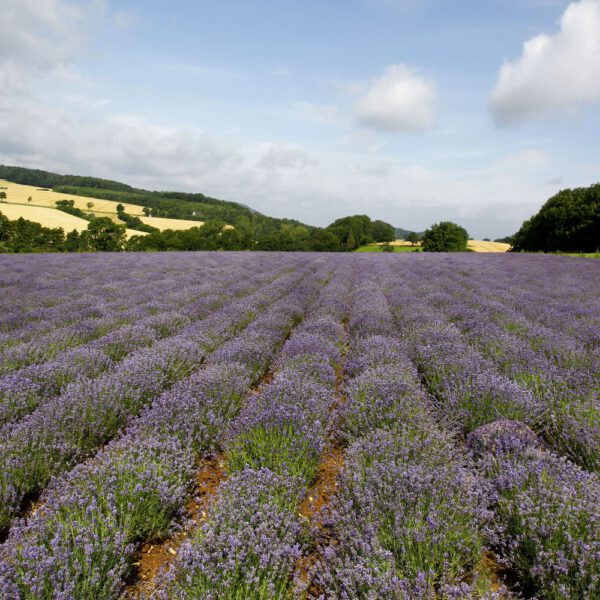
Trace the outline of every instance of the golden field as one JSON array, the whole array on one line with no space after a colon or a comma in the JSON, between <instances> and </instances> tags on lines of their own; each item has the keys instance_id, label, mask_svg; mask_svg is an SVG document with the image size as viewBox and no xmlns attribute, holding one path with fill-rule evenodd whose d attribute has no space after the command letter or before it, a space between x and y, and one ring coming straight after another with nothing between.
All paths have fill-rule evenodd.
<instances>
[{"instance_id":1,"label":"golden field","mask_svg":"<svg viewBox=\"0 0 600 600\"><path fill-rule=\"evenodd\" d=\"M117 212L116 208L119 202L108 200L64 194L42 189L32 186L13 183L0 179L0 186L7 195L7 199L0 206L0 211L10 218L19 218L19 216L39 223L46 226L64 227L67 232L75 228L81 230L87 227L87 221L57 210L55 206L55 201L67 199L74 201L74 206L87 212L91 212L98 216L108 216L118 223L123 223L116 218ZM183 230L201 226L204 222L200 221L154 217L144 217L142 206L122 202L126 213L140 217L143 222L161 230ZM58 212L60 216L54 217L59 221L63 216L86 224L82 229L72 225L73 221L69 221L69 225L45 225L51 218L47 211ZM15 217L11 217L5 207L13 205L13 215L17 212L17 205L27 210ZM135 232L127 236L138 234L143 232ZM88 208L88 203L93 203L92 207ZM39 218L36 216L39 210ZM45 223L40 219L46 219Z\"/></svg>"},{"instance_id":2,"label":"golden field","mask_svg":"<svg viewBox=\"0 0 600 600\"><path fill-rule=\"evenodd\" d=\"M88 221L53 208L39 206L35 206L6 203L2 202L0 205L0 212L10 220L15 220L21 218L38 223L45 227L54 228L62 227L66 233L75 230L81 232L87 229ZM126 229L127 239L135 235L148 235L143 232Z\"/></svg>"},{"instance_id":3,"label":"golden field","mask_svg":"<svg viewBox=\"0 0 600 600\"><path fill-rule=\"evenodd\" d=\"M506 252L510 249L510 245L506 243L478 240L468 240L468 248L476 252L487 253L499 253ZM390 245L397 246L411 246L411 244L405 240L399 239L390 243Z\"/></svg>"}]
</instances>

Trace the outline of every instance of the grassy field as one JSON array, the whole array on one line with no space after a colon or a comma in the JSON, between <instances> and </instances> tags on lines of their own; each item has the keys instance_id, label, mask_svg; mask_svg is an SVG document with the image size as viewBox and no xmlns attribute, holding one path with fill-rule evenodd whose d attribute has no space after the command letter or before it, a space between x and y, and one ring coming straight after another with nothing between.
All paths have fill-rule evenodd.
<instances>
[{"instance_id":1,"label":"grassy field","mask_svg":"<svg viewBox=\"0 0 600 600\"><path fill-rule=\"evenodd\" d=\"M119 203L114 201L57 193L50 190L27 185L17 184L0 179L0 187L7 195L6 201L2 203L0 210L10 218L25 218L39 223L45 226L59 227L81 230L86 228L88 222L55 209L55 201L67 199L73 200L76 208L93 213L97 216L107 216L117 223L123 223L117 217L117 212L116 208ZM127 214L138 216L145 223L161 230L183 230L203 225L203 221L186 220L144 216L142 206L125 203L121 203L124 207ZM21 214L15 217L9 215L7 205L20 206L24 209ZM62 221L69 225L47 224L48 223L61 221L62 217L49 215L48 209L70 218ZM87 224L81 228L81 224L73 226L71 218ZM19 211L14 207L13 214Z\"/></svg>"},{"instance_id":2,"label":"grassy field","mask_svg":"<svg viewBox=\"0 0 600 600\"><path fill-rule=\"evenodd\" d=\"M383 252L383 245L372 244L359 247L355 252ZM414 252L419 250L419 247L400 245L391 244L394 249L394 252Z\"/></svg>"}]
</instances>

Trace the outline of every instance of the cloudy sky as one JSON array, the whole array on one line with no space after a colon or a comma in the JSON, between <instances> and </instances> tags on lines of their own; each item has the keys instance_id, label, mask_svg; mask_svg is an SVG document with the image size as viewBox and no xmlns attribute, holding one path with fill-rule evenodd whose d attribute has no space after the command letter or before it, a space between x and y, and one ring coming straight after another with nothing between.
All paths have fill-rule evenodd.
<instances>
[{"instance_id":1,"label":"cloudy sky","mask_svg":"<svg viewBox=\"0 0 600 600\"><path fill-rule=\"evenodd\" d=\"M343 215L365 213L405 228L420 230L439 220L453 220L465 226L474 237L497 237L511 233L547 199L561 188L590 185L600 179L600 0L248 0L85 0L0 0L0 163L116 179L144 188L195 191L244 203L270 215L291 217L322 226Z\"/></svg>"}]
</instances>

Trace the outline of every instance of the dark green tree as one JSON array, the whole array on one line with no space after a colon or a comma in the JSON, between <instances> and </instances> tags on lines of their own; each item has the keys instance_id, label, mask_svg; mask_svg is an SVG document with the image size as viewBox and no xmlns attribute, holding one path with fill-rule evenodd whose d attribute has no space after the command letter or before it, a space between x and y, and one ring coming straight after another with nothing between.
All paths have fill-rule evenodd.
<instances>
[{"instance_id":1,"label":"dark green tree","mask_svg":"<svg viewBox=\"0 0 600 600\"><path fill-rule=\"evenodd\" d=\"M421 240L421 236L415 232L410 232L407 237L406 239L412 246L416 246L420 241Z\"/></svg>"},{"instance_id":2,"label":"dark green tree","mask_svg":"<svg viewBox=\"0 0 600 600\"><path fill-rule=\"evenodd\" d=\"M427 252L460 252L467 251L467 244L469 236L466 230L462 227L450 221L445 221L434 225L429 229L424 232L421 242L422 249Z\"/></svg>"},{"instance_id":3,"label":"dark green tree","mask_svg":"<svg viewBox=\"0 0 600 600\"><path fill-rule=\"evenodd\" d=\"M391 242L395 240L395 228L390 224L380 220L375 220L372 224L372 237L374 241L379 242Z\"/></svg>"},{"instance_id":4,"label":"dark green tree","mask_svg":"<svg viewBox=\"0 0 600 600\"><path fill-rule=\"evenodd\" d=\"M587 188L567 189L561 191L546 202L537 214L526 220L513 238L513 251L534 251L553 252L557 251L574 252L596 252L600 246L600 184L596 184Z\"/></svg>"},{"instance_id":5,"label":"dark green tree","mask_svg":"<svg viewBox=\"0 0 600 600\"><path fill-rule=\"evenodd\" d=\"M64 248L66 252L75 252L79 251L80 247L79 233L75 230L67 233L65 237Z\"/></svg>"},{"instance_id":6,"label":"dark green tree","mask_svg":"<svg viewBox=\"0 0 600 600\"><path fill-rule=\"evenodd\" d=\"M87 241L91 249L97 251L122 251L125 246L126 238L125 227L115 223L108 217L100 217L92 219L87 228Z\"/></svg>"},{"instance_id":7,"label":"dark green tree","mask_svg":"<svg viewBox=\"0 0 600 600\"><path fill-rule=\"evenodd\" d=\"M343 248L351 252L362 245L373 241L373 224L370 218L365 215L356 215L341 218L335 221L325 229L334 234L340 241Z\"/></svg>"}]
</instances>

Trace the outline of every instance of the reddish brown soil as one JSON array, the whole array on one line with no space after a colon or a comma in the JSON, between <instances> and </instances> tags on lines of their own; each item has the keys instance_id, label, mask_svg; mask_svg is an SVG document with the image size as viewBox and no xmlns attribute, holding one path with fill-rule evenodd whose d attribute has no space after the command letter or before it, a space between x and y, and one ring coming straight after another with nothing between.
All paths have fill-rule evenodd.
<instances>
[{"instance_id":1,"label":"reddish brown soil","mask_svg":"<svg viewBox=\"0 0 600 600\"><path fill-rule=\"evenodd\" d=\"M307 522L318 530L318 537L323 541L329 537L323 523L324 509L331 501L337 489L337 478L344 465L344 450L335 436L335 430L330 431L328 444L320 459L317 469L317 475L314 483L309 489L299 508L299 514L307 519ZM322 592L312 581L314 567L319 557L319 551L316 547L296 562L295 578L306 590L310 598L317 598ZM342 357L342 361L336 370L336 397L332 405L332 412L346 402L346 396L344 392L345 379L344 368L345 359L348 348L345 348ZM344 321L345 340L349 339L348 323Z\"/></svg>"},{"instance_id":2,"label":"reddish brown soil","mask_svg":"<svg viewBox=\"0 0 600 600\"><path fill-rule=\"evenodd\" d=\"M155 589L157 575L162 570L167 570L177 554L178 549L189 534L189 527L169 539L155 544L144 543L134 557L133 565L134 569L131 578L131 584L127 586L122 597L136 599L149 597ZM221 455L206 460L202 462L196 476L195 493L187 506L189 521L193 528L201 524L206 518L208 509L211 502L225 478L225 472Z\"/></svg>"},{"instance_id":3,"label":"reddish brown soil","mask_svg":"<svg viewBox=\"0 0 600 600\"><path fill-rule=\"evenodd\" d=\"M324 452L317 468L317 477L314 484L310 487L299 508L299 514L307 519L310 524L317 527L319 534L323 539L327 537L323 522L323 509L329 504L337 489L337 477L344 464L344 457L343 450L336 446ZM302 585L306 586L310 597L318 597L320 592L312 582L313 569L319 557L319 553L316 547L313 551L299 559L296 564L295 575Z\"/></svg>"},{"instance_id":4,"label":"reddish brown soil","mask_svg":"<svg viewBox=\"0 0 600 600\"><path fill-rule=\"evenodd\" d=\"M317 468L317 477L314 484L310 487L305 498L299 508L299 513L308 519L312 522L315 518L319 518L322 508L329 503L337 488L337 476L344 464L344 457L342 449L338 447L334 447L324 453Z\"/></svg>"},{"instance_id":5,"label":"reddish brown soil","mask_svg":"<svg viewBox=\"0 0 600 600\"><path fill-rule=\"evenodd\" d=\"M487 577L490 581L492 591L496 592L503 587L504 569L498 562L496 555L490 551L485 551L480 563L479 568Z\"/></svg>"},{"instance_id":6,"label":"reddish brown soil","mask_svg":"<svg viewBox=\"0 0 600 600\"><path fill-rule=\"evenodd\" d=\"M177 555L177 551L188 535L206 520L209 507L214 500L219 488L226 478L225 455L221 455L202 461L196 474L195 491L187 506L188 518L187 527L172 538L156 544L144 543L134 557L133 567L134 571L130 578L131 583L125 589L122 598L139 599L151 597L152 593L155 589L157 576L161 570L167 570ZM262 388L273 380L273 374L269 369L259 381L249 391L253 394L259 394Z\"/></svg>"}]
</instances>

